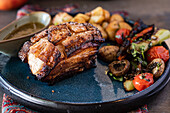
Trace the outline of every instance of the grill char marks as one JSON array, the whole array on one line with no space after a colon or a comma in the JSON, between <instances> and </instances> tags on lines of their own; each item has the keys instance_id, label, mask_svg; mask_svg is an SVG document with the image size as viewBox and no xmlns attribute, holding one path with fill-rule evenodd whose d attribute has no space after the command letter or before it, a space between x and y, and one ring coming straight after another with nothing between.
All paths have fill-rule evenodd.
<instances>
[{"instance_id":1,"label":"grill char marks","mask_svg":"<svg viewBox=\"0 0 170 113\"><path fill-rule=\"evenodd\" d=\"M18 54L18 55L22 62L27 62L27 54L29 51L32 44L30 41L26 41L21 49Z\"/></svg>"},{"instance_id":2,"label":"grill char marks","mask_svg":"<svg viewBox=\"0 0 170 113\"><path fill-rule=\"evenodd\" d=\"M76 73L81 72L87 69L91 68L95 66L95 62L97 50L96 48L89 48L79 53L78 54L68 58L68 59L62 61L57 65L56 66L47 77L43 79L43 81L53 83L57 80L57 81L63 78L67 77L72 76Z\"/></svg>"},{"instance_id":3,"label":"grill char marks","mask_svg":"<svg viewBox=\"0 0 170 113\"><path fill-rule=\"evenodd\" d=\"M61 24L63 25L51 26L48 30L48 40L54 44L57 45L58 42L60 42L70 36L71 36L71 34L70 30L69 30L67 25L65 24Z\"/></svg>"},{"instance_id":4,"label":"grill char marks","mask_svg":"<svg viewBox=\"0 0 170 113\"><path fill-rule=\"evenodd\" d=\"M41 39L46 37L47 38L48 33L48 29L47 29L43 31L38 34L36 34L32 37L31 37L30 41L32 42L30 43L35 43L39 41Z\"/></svg>"},{"instance_id":5,"label":"grill char marks","mask_svg":"<svg viewBox=\"0 0 170 113\"><path fill-rule=\"evenodd\" d=\"M83 24L78 23L70 22L69 23L61 24L56 26L52 26L48 29L45 30L31 38L31 42L27 42L22 48L19 53L19 56L22 61L26 59L28 59L28 63L33 74L39 79L43 81L49 82L53 82L58 79L67 77L76 73L92 67L94 67L95 63L96 55L98 51L98 47L100 46L100 43L104 41L104 38L102 38L100 31L95 27L90 24L86 23L81 23Z\"/></svg>"}]
</instances>

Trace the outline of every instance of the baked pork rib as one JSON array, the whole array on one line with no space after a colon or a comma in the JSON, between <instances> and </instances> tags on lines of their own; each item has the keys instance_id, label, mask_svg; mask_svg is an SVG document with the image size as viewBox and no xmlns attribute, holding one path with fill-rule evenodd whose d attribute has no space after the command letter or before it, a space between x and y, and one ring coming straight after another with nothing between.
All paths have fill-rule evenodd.
<instances>
[{"instance_id":1,"label":"baked pork rib","mask_svg":"<svg viewBox=\"0 0 170 113\"><path fill-rule=\"evenodd\" d=\"M88 23L80 23L68 22L70 23L66 23L55 26L51 26L51 27L32 37L31 37L30 41L25 42L23 46L19 52L18 55L21 60L28 63L31 70L32 74L36 76L39 80L52 83L63 78L74 75L74 74L93 67L95 66L95 62L97 51L98 53L98 48L100 45L100 43L104 41L104 38L102 38L100 31L95 27Z\"/></svg>"}]
</instances>

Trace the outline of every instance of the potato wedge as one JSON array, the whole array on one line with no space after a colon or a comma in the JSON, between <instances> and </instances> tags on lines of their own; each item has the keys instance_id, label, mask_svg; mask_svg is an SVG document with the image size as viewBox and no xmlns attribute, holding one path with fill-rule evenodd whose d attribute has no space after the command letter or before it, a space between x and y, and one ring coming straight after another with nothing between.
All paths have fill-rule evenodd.
<instances>
[{"instance_id":1,"label":"potato wedge","mask_svg":"<svg viewBox=\"0 0 170 113\"><path fill-rule=\"evenodd\" d=\"M61 13L56 14L52 21L53 24L56 25L60 24L71 21L73 17L70 15L64 12L59 12Z\"/></svg>"},{"instance_id":2,"label":"potato wedge","mask_svg":"<svg viewBox=\"0 0 170 113\"><path fill-rule=\"evenodd\" d=\"M107 39L108 36L106 32L103 28L104 27L102 27L98 24L92 24L99 29L101 33L103 38Z\"/></svg>"},{"instance_id":3,"label":"potato wedge","mask_svg":"<svg viewBox=\"0 0 170 113\"><path fill-rule=\"evenodd\" d=\"M124 20L123 17L119 14L113 14L110 18L110 22L116 21L121 22L125 21Z\"/></svg>"},{"instance_id":4,"label":"potato wedge","mask_svg":"<svg viewBox=\"0 0 170 113\"><path fill-rule=\"evenodd\" d=\"M131 91L135 89L134 84L133 86L133 81L131 80L126 80L123 84L125 90L127 91Z\"/></svg>"},{"instance_id":5,"label":"potato wedge","mask_svg":"<svg viewBox=\"0 0 170 113\"><path fill-rule=\"evenodd\" d=\"M131 32L132 28L128 23L124 22L119 22L120 29L124 28L130 30Z\"/></svg>"},{"instance_id":6,"label":"potato wedge","mask_svg":"<svg viewBox=\"0 0 170 113\"><path fill-rule=\"evenodd\" d=\"M106 28L106 31L109 37L108 36L109 40L115 41L115 36L116 32L119 28L119 22L118 21L114 21L110 23L109 24Z\"/></svg>"},{"instance_id":7,"label":"potato wedge","mask_svg":"<svg viewBox=\"0 0 170 113\"><path fill-rule=\"evenodd\" d=\"M116 59L117 52L119 51L119 47L118 46L114 46L110 45L111 46L104 46L99 49L99 53L97 54L99 54L99 58L103 60L103 61L110 62L111 62Z\"/></svg>"}]
</instances>

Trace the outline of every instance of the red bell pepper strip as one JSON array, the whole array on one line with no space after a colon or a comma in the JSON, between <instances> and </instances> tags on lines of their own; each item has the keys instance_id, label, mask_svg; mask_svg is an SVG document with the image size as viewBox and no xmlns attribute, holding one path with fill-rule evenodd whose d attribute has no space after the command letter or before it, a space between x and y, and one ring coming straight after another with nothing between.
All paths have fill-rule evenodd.
<instances>
[{"instance_id":1,"label":"red bell pepper strip","mask_svg":"<svg viewBox=\"0 0 170 113\"><path fill-rule=\"evenodd\" d=\"M131 39L131 43L140 37L149 32L153 30L153 26L151 26L147 28L140 32L141 33L136 34L136 36Z\"/></svg>"}]
</instances>

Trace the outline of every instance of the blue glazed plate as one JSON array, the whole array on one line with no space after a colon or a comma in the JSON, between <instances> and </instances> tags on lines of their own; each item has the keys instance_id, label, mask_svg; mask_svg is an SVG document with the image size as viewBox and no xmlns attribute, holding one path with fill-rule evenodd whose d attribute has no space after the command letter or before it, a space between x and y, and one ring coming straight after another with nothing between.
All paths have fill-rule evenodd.
<instances>
[{"instance_id":1,"label":"blue glazed plate","mask_svg":"<svg viewBox=\"0 0 170 113\"><path fill-rule=\"evenodd\" d=\"M78 74L70 78L64 80L57 83L52 86L48 86L48 84L40 81L36 80L34 76L31 75L31 72L27 64L20 61L20 59L16 57L12 57L8 62L4 68L1 73L0 80L0 84L4 91L13 98L17 101L26 106L39 111L49 111L53 112L57 110L57 111L62 112L71 111L76 112L74 111L81 112L85 111L94 112L118 112L127 111L136 107L143 104L146 99L159 91L168 83L169 79L170 61L168 61L164 74L151 86L143 91L139 92L135 90L130 92L126 92L123 87L123 83L114 80L105 74L105 72L107 69L107 64L97 59L96 62L97 67L88 70ZM165 43L164 45L167 49L168 48Z\"/></svg>"}]
</instances>

